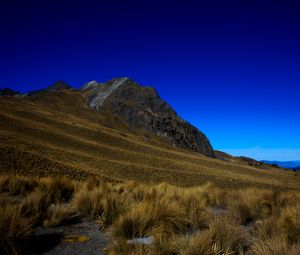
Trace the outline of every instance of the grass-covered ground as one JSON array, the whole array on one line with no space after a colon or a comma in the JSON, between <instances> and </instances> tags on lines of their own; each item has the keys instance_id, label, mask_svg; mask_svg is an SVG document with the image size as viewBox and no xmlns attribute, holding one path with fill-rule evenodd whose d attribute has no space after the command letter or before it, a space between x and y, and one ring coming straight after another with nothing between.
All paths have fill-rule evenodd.
<instances>
[{"instance_id":1,"label":"grass-covered ground","mask_svg":"<svg viewBox=\"0 0 300 255\"><path fill-rule=\"evenodd\" d=\"M108 178L124 180L133 180L145 182L165 182L176 185L185 186L196 186L211 182L228 189L248 187L269 188L278 188L282 190L300 189L300 175L294 176L294 172L270 167L252 167L242 162L230 162L209 158L189 150L173 147L161 138L147 134L140 130L130 130L114 117L88 109L84 98L77 91L66 92L20 98L10 97L0 97L0 173L6 173L44 177L51 176L68 176L78 180L86 179L90 175L100 175Z\"/></svg>"},{"instance_id":2,"label":"grass-covered ground","mask_svg":"<svg viewBox=\"0 0 300 255\"><path fill-rule=\"evenodd\" d=\"M242 254L265 255L300 255L300 195L295 191L289 191L283 192L278 190L251 188L226 190L210 184L190 188L173 186L165 183L155 184L145 184L131 181L117 182L108 182L96 177L90 178L85 182L75 181L64 178L37 178L6 175L2 175L0 179L0 230L1 254L18 254L25 253L33 249L34 242L30 242L38 227L52 228L58 226L63 226L67 229L70 221L88 220L96 221L101 232L107 233L110 239L106 254L123 254L200 255ZM136 238L144 238L148 244L138 243Z\"/></svg>"}]
</instances>

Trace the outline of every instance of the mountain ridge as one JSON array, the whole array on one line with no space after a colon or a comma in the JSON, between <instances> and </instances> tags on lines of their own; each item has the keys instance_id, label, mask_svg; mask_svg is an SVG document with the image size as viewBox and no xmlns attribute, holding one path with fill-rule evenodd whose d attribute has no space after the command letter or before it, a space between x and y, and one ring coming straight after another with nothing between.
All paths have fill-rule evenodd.
<instances>
[{"instance_id":1,"label":"mountain ridge","mask_svg":"<svg viewBox=\"0 0 300 255\"><path fill-rule=\"evenodd\" d=\"M114 78L104 83L100 83L94 80L87 83L78 89L75 89L61 80L44 89L33 91L23 94L23 96L30 96L50 93L54 92L58 93L64 90L72 89L81 93L86 99L86 103L90 109L98 111L100 113L110 114L119 118L132 130L143 129L150 133L164 138L173 145L193 150L209 157L214 157L214 151L207 137L193 125L179 117L174 109L169 104L162 100L156 91L153 87L144 87L128 77Z\"/></svg>"},{"instance_id":2,"label":"mountain ridge","mask_svg":"<svg viewBox=\"0 0 300 255\"><path fill-rule=\"evenodd\" d=\"M269 160L264 160L260 161L265 163L277 165L284 168L295 169L299 170L300 166L300 160L288 161L279 161L273 160L275 161Z\"/></svg>"}]
</instances>

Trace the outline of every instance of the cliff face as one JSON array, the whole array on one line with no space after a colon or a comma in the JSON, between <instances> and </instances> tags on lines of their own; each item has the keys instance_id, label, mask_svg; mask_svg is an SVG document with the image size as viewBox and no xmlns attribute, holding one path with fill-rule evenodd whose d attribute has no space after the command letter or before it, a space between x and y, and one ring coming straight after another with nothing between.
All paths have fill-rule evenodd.
<instances>
[{"instance_id":1,"label":"cliff face","mask_svg":"<svg viewBox=\"0 0 300 255\"><path fill-rule=\"evenodd\" d=\"M81 89L87 98L87 102L90 108L117 116L125 122L130 128L135 129L142 128L153 134L164 137L173 145L191 149L210 157L214 157L214 152L210 143L206 136L196 128L179 117L173 109L164 101L163 101L152 87L144 87L127 78L119 78L108 81L107 83L101 84L94 81L88 83Z\"/></svg>"}]
</instances>

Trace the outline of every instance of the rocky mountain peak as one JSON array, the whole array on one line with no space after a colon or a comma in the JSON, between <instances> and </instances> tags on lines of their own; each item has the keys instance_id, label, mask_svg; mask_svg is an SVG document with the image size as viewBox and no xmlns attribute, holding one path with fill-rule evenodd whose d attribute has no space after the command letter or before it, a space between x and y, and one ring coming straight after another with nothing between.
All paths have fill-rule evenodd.
<instances>
[{"instance_id":1,"label":"rocky mountain peak","mask_svg":"<svg viewBox=\"0 0 300 255\"><path fill-rule=\"evenodd\" d=\"M82 89L85 93L87 99L87 103L89 107L100 112L108 113L118 117L126 123L130 129L143 129L153 134L166 138L172 145L181 147L188 148L201 153L207 156L214 157L214 152L206 136L193 126L179 117L175 111L163 100L159 96L153 87L145 87L126 77L122 78L116 78L100 85L95 83L87 83Z\"/></svg>"},{"instance_id":2,"label":"rocky mountain peak","mask_svg":"<svg viewBox=\"0 0 300 255\"><path fill-rule=\"evenodd\" d=\"M81 89L83 91L89 91L88 95L87 95L89 107L93 109L99 109L107 98L117 89L128 81L130 81L128 77L123 77L121 78L116 78L109 81L103 84L101 84L95 81L90 82L84 85Z\"/></svg>"},{"instance_id":3,"label":"rocky mountain peak","mask_svg":"<svg viewBox=\"0 0 300 255\"><path fill-rule=\"evenodd\" d=\"M89 82L88 82L81 87L80 90L83 91L92 90L102 85L102 83L100 83L94 80L93 80Z\"/></svg>"}]
</instances>

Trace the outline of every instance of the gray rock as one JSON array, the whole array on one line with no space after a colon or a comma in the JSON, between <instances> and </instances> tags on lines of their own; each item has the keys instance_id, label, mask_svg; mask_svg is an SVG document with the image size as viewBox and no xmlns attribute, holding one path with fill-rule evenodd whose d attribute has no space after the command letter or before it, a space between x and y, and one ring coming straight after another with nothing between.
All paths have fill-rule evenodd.
<instances>
[{"instance_id":1,"label":"gray rock","mask_svg":"<svg viewBox=\"0 0 300 255\"><path fill-rule=\"evenodd\" d=\"M153 241L153 237L143 237L141 238L137 238L128 240L127 243L130 244L137 244L150 245Z\"/></svg>"}]
</instances>

